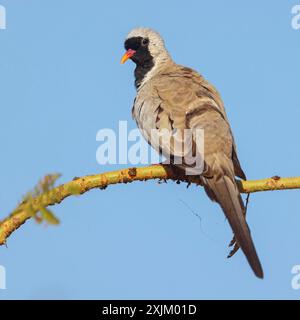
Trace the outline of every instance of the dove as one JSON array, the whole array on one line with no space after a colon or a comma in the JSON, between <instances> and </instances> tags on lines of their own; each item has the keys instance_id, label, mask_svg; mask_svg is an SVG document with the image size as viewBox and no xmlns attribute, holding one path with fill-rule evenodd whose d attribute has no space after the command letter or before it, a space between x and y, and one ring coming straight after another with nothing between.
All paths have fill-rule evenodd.
<instances>
[{"instance_id":1,"label":"dove","mask_svg":"<svg viewBox=\"0 0 300 320\"><path fill-rule=\"evenodd\" d=\"M193 155L203 158L201 172L194 172L199 178L209 198L220 205L229 223L234 234L234 240L244 253L257 278L263 278L263 270L252 239L245 215L246 209L238 188L235 178L247 179L237 156L237 151L232 131L225 110L223 102L217 90L202 75L190 68L175 63L167 50L163 39L158 32L148 28L136 28L129 32L125 40L124 45L126 51L120 62L125 63L128 59L132 60L136 65L134 72L137 93L132 110L132 115L144 137L153 148L165 156L169 156L170 162L180 169L191 167L184 159L179 163L178 158L184 158L184 152L177 150L175 141L185 143L184 135L174 138L171 133L189 130L203 130L203 153L195 152L195 150L201 149L194 134L192 134L192 143ZM152 139L152 133L152 131L170 130L171 143L167 143L164 139Z\"/></svg>"}]
</instances>

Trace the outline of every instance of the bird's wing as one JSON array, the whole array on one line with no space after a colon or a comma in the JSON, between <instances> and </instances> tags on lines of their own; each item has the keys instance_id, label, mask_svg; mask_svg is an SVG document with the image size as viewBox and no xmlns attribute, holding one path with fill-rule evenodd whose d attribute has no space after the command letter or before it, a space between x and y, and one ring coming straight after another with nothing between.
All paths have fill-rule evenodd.
<instances>
[{"instance_id":1,"label":"bird's wing","mask_svg":"<svg viewBox=\"0 0 300 320\"><path fill-rule=\"evenodd\" d=\"M233 140L230 127L228 123L223 104L219 94L214 87L207 82L197 73L191 69L185 67L177 66L163 72L154 78L151 82L151 86L144 89L145 93L140 96L146 97L143 101L143 106L140 110L141 113L135 118L143 117L141 123L144 127L148 125L152 128L174 130L179 130L200 128L204 129L205 135L209 135L208 140L214 142L214 144L205 144L205 148L204 153L208 156L221 148L230 159L233 153ZM217 128L219 120L223 125ZM205 121L208 114L210 121ZM154 113L154 116L148 116Z\"/></svg>"},{"instance_id":2,"label":"bird's wing","mask_svg":"<svg viewBox=\"0 0 300 320\"><path fill-rule=\"evenodd\" d=\"M224 119L228 122L228 120L224 105L219 93L218 92L215 87L203 79L203 81L201 81L201 86L207 90L204 94L208 94L213 100L217 105L222 114ZM244 180L246 180L246 176L242 168L237 155L237 149L232 132L231 128L230 128L232 140L232 153L231 158L233 162L235 175L240 178Z\"/></svg>"}]
</instances>

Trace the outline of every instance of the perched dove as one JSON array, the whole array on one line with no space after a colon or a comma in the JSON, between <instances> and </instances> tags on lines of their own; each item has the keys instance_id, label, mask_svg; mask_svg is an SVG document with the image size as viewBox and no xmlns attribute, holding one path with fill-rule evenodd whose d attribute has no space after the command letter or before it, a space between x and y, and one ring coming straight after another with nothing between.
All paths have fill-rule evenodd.
<instances>
[{"instance_id":1,"label":"perched dove","mask_svg":"<svg viewBox=\"0 0 300 320\"><path fill-rule=\"evenodd\" d=\"M175 137L171 143L166 143L160 139L158 143L151 141L151 131L166 129L171 132L189 129L194 130L198 128L204 131L204 165L202 171L199 175L206 192L210 199L219 203L225 214L234 233L237 243L243 251L256 276L263 279L263 271L251 237L245 217L245 207L235 181L235 176L246 179L238 159L234 140L221 98L216 89L194 70L174 63L165 47L163 39L157 32L147 28L137 28L130 32L125 41L126 52L122 58L121 64L130 59L137 65L134 74L137 93L132 112L134 117L146 140L158 151L164 155L169 155L171 160L180 157L180 152L175 151ZM183 168L189 166L183 161L178 167ZM193 155L198 146L194 139Z\"/></svg>"}]
</instances>

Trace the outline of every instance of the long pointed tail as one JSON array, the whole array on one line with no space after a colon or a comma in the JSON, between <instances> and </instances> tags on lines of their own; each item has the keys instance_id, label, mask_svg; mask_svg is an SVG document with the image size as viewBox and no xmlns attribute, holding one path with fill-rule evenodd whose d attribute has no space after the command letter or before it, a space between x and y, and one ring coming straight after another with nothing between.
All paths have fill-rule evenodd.
<instances>
[{"instance_id":1,"label":"long pointed tail","mask_svg":"<svg viewBox=\"0 0 300 320\"><path fill-rule=\"evenodd\" d=\"M223 210L235 235L236 240L243 251L248 261L256 276L263 279L263 270L260 262L251 236L250 231L244 216L244 210L245 210L243 202L235 181L225 175L226 176L221 176L209 178L203 178L206 192L211 199L219 203Z\"/></svg>"}]
</instances>

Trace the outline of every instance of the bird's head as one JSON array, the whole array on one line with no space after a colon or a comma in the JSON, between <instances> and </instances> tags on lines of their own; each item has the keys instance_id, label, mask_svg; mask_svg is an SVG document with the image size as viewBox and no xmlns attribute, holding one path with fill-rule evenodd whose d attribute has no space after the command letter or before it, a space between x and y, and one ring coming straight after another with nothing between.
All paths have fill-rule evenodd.
<instances>
[{"instance_id":1,"label":"bird's head","mask_svg":"<svg viewBox=\"0 0 300 320\"><path fill-rule=\"evenodd\" d=\"M139 66L143 66L147 65L152 64L153 66L170 59L170 57L165 47L164 42L162 38L156 31L146 28L136 28L131 31L126 37L124 45L126 52L121 59L121 63L125 63L129 59L130 59Z\"/></svg>"}]
</instances>

